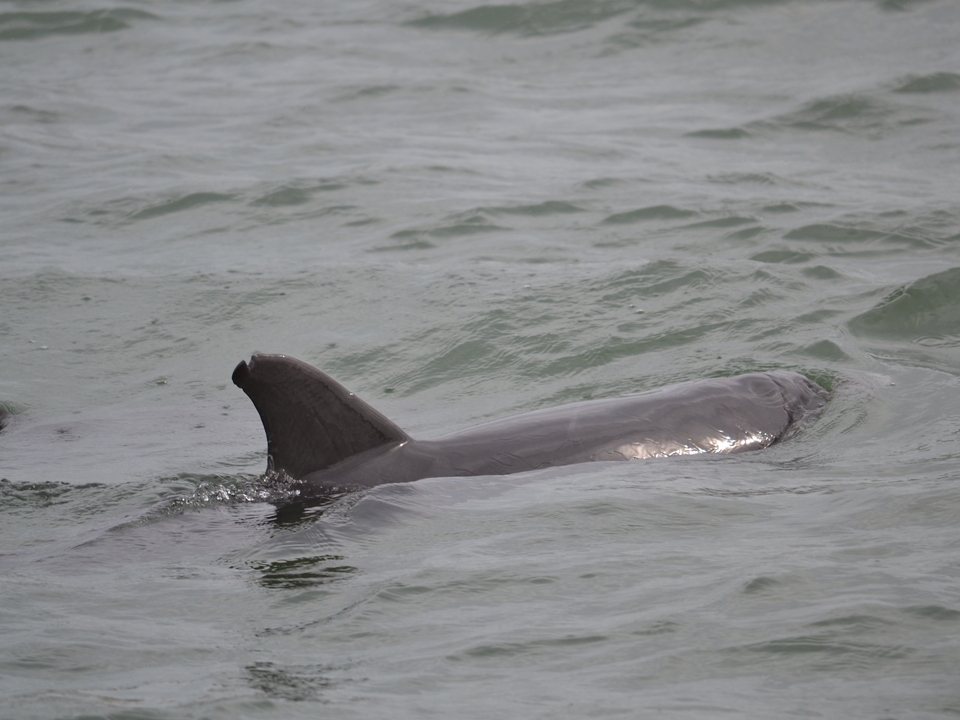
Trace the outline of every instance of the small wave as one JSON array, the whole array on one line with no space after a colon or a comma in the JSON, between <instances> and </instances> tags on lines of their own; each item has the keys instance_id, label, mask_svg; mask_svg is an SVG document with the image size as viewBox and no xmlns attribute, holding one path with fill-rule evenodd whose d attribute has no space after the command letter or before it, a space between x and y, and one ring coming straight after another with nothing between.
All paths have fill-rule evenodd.
<instances>
[{"instance_id":1,"label":"small wave","mask_svg":"<svg viewBox=\"0 0 960 720\"><path fill-rule=\"evenodd\" d=\"M707 177L708 181L719 184L739 185L743 184L752 185L757 185L774 186L786 184L793 184L771 173L732 172Z\"/></svg>"},{"instance_id":2,"label":"small wave","mask_svg":"<svg viewBox=\"0 0 960 720\"><path fill-rule=\"evenodd\" d=\"M728 128L704 129L687 133L686 137L726 140L740 139L751 136L748 131L738 127Z\"/></svg>"},{"instance_id":3,"label":"small wave","mask_svg":"<svg viewBox=\"0 0 960 720\"><path fill-rule=\"evenodd\" d=\"M347 185L340 182L330 181L304 187L293 185L280 187L265 194L252 201L251 205L258 206L279 207L301 205L310 201L316 192L329 192L344 189Z\"/></svg>"},{"instance_id":4,"label":"small wave","mask_svg":"<svg viewBox=\"0 0 960 720\"><path fill-rule=\"evenodd\" d=\"M626 24L626 31L615 34L608 39L609 49L601 54L606 55L612 54L618 50L628 50L667 40L676 32L699 25L704 21L705 17L668 17L664 18L650 17L644 17L632 21Z\"/></svg>"},{"instance_id":5,"label":"small wave","mask_svg":"<svg viewBox=\"0 0 960 720\"><path fill-rule=\"evenodd\" d=\"M857 335L875 337L879 336L912 340L930 345L929 338L937 338L937 344L947 344L945 338L960 339L960 266L922 278L891 293L873 308L852 319L847 325Z\"/></svg>"},{"instance_id":6,"label":"small wave","mask_svg":"<svg viewBox=\"0 0 960 720\"><path fill-rule=\"evenodd\" d=\"M197 192L163 202L143 209L130 216L130 220L144 220L195 208L212 203L227 201L233 199L234 195L211 192Z\"/></svg>"},{"instance_id":7,"label":"small wave","mask_svg":"<svg viewBox=\"0 0 960 720\"><path fill-rule=\"evenodd\" d=\"M462 30L490 34L515 34L523 36L537 36L573 32L590 28L601 22L627 12L635 4L624 2L582 2L578 0L558 0L554 2L519 4L484 5L449 14L433 14L405 23L409 26L435 30Z\"/></svg>"},{"instance_id":8,"label":"small wave","mask_svg":"<svg viewBox=\"0 0 960 720\"><path fill-rule=\"evenodd\" d=\"M154 20L158 17L148 12L130 8L115 8L111 9L87 11L21 12L0 13L0 41L41 39L52 35L98 33L113 32L129 28L132 20Z\"/></svg>"},{"instance_id":9,"label":"small wave","mask_svg":"<svg viewBox=\"0 0 960 720\"><path fill-rule=\"evenodd\" d=\"M938 72L932 74L920 76L907 76L893 91L900 93L932 93L960 91L960 74L947 72Z\"/></svg>"},{"instance_id":10,"label":"small wave","mask_svg":"<svg viewBox=\"0 0 960 720\"><path fill-rule=\"evenodd\" d=\"M0 478L0 507L5 511L27 508L31 509L47 507L60 504L67 504L82 496L87 496L91 489L102 490L108 486L98 483L90 483L79 485L66 482L34 482L20 483L11 481L5 478Z\"/></svg>"},{"instance_id":11,"label":"small wave","mask_svg":"<svg viewBox=\"0 0 960 720\"><path fill-rule=\"evenodd\" d=\"M744 226L742 225L752 224L756 222L754 218L738 216L726 216L722 217L703 221L683 226L680 228L685 230L702 229L715 229L713 228L723 229Z\"/></svg>"},{"instance_id":12,"label":"small wave","mask_svg":"<svg viewBox=\"0 0 960 720\"><path fill-rule=\"evenodd\" d=\"M938 240L927 233L911 228L902 228L895 231L887 231L841 223L816 223L792 229L783 235L784 240L817 241L827 244L824 250L831 255L855 255L875 252L886 253L898 247L906 251L926 249L938 244Z\"/></svg>"},{"instance_id":13,"label":"small wave","mask_svg":"<svg viewBox=\"0 0 960 720\"><path fill-rule=\"evenodd\" d=\"M748 124L746 127L762 131L777 130L812 132L837 132L872 140L879 140L894 134L906 127L931 122L938 118L935 112L923 107L891 102L879 96L876 91L863 92L817 99L807 103L794 111L779 115L769 120L763 120Z\"/></svg>"},{"instance_id":14,"label":"small wave","mask_svg":"<svg viewBox=\"0 0 960 720\"><path fill-rule=\"evenodd\" d=\"M796 264L808 262L816 258L815 254L783 249L781 250L766 250L751 256L750 259L756 261L765 263L786 264Z\"/></svg>"},{"instance_id":15,"label":"small wave","mask_svg":"<svg viewBox=\"0 0 960 720\"><path fill-rule=\"evenodd\" d=\"M389 95L397 92L401 90L401 86L390 84L384 85L370 85L358 86L340 95L336 99L337 102L346 102L367 99Z\"/></svg>"},{"instance_id":16,"label":"small wave","mask_svg":"<svg viewBox=\"0 0 960 720\"><path fill-rule=\"evenodd\" d=\"M487 212L491 214L501 214L537 217L561 214L567 214L583 212L583 209L571 203L560 201L547 201L537 204L514 206L499 206L486 208L482 208L482 212Z\"/></svg>"},{"instance_id":17,"label":"small wave","mask_svg":"<svg viewBox=\"0 0 960 720\"><path fill-rule=\"evenodd\" d=\"M603 225L620 224L628 224L651 220L667 220L682 219L697 216L696 212L679 208L669 205L656 205L625 212L617 213L609 216L602 221Z\"/></svg>"},{"instance_id":18,"label":"small wave","mask_svg":"<svg viewBox=\"0 0 960 720\"><path fill-rule=\"evenodd\" d=\"M376 252L418 249L431 249L437 247L430 239L439 240L453 239L472 236L479 234L500 232L510 229L492 223L477 213L464 214L449 219L448 223L431 228L402 230L394 233L390 236L390 240L401 241L394 244L379 246L372 249Z\"/></svg>"},{"instance_id":19,"label":"small wave","mask_svg":"<svg viewBox=\"0 0 960 720\"><path fill-rule=\"evenodd\" d=\"M270 207L300 205L311 201L311 193L303 188L291 187L284 187L263 196L253 201L252 205L272 206Z\"/></svg>"}]
</instances>

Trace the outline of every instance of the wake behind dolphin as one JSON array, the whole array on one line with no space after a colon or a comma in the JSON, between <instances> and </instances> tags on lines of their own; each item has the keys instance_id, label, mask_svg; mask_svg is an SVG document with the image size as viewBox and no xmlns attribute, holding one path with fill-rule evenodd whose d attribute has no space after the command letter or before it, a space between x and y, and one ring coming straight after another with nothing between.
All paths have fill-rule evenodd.
<instances>
[{"instance_id":1,"label":"wake behind dolphin","mask_svg":"<svg viewBox=\"0 0 960 720\"><path fill-rule=\"evenodd\" d=\"M587 401L528 413L488 423L431 440L414 440L395 424L324 373L301 361L282 355L254 355L249 362L240 361L231 380L251 398L260 416L267 436L268 470L287 477L304 497L433 477L500 475L583 462L651 458L704 453L733 453L764 448L784 439L816 419L825 407L827 392L817 384L797 373L780 371L690 382L625 397Z\"/></svg>"}]
</instances>

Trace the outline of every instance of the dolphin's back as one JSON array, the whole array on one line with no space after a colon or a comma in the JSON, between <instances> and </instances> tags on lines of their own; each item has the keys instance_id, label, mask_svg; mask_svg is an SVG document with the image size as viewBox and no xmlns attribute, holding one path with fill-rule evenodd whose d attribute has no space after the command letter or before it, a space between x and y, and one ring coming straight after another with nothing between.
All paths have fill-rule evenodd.
<instances>
[{"instance_id":1,"label":"dolphin's back","mask_svg":"<svg viewBox=\"0 0 960 720\"><path fill-rule=\"evenodd\" d=\"M495 421L419 444L434 448L451 462L450 475L471 474L503 474L542 467L593 461L638 459L702 453L732 453L761 449L786 438L818 416L825 405L826 391L800 374L779 371L692 382L625 397L588 401L529 413Z\"/></svg>"},{"instance_id":2,"label":"dolphin's back","mask_svg":"<svg viewBox=\"0 0 960 720\"><path fill-rule=\"evenodd\" d=\"M828 395L820 386L799 374L782 371L696 381L625 397L589 401L529 413L491 422L432 440L414 441L400 428L321 371L295 359L280 355L255 355L249 363L241 362L233 372L233 381L251 398L262 420L267 437L268 468L298 481L304 495L323 494L333 488L354 488L433 477L506 474L546 467L593 461L638 459L702 453L731 453L763 448L784 439L819 416Z\"/></svg>"}]
</instances>

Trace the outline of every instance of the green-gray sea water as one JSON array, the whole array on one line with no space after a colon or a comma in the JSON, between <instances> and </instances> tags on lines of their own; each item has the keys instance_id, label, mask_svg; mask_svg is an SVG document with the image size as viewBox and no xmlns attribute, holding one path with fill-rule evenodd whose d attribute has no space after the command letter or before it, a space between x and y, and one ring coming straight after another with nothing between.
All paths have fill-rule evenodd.
<instances>
[{"instance_id":1,"label":"green-gray sea water","mask_svg":"<svg viewBox=\"0 0 960 720\"><path fill-rule=\"evenodd\" d=\"M0 440L0 718L485 718L957 718L960 710L960 7L954 0L551 0L539 2L159 2L155 0L0 0L0 405L12 414ZM787 442L753 454L578 465L498 478L438 478L341 497L328 505L278 511L263 475L267 449L255 408L230 381L232 367L255 352L284 352L322 368L416 437L426 438L523 411L652 389L675 382L776 368L798 370L833 390L821 420Z\"/></svg>"}]
</instances>

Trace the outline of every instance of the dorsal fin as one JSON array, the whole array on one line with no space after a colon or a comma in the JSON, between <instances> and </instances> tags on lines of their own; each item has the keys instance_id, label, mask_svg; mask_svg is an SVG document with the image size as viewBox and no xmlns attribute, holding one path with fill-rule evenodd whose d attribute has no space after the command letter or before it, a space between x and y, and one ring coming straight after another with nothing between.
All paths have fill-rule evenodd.
<instances>
[{"instance_id":1,"label":"dorsal fin","mask_svg":"<svg viewBox=\"0 0 960 720\"><path fill-rule=\"evenodd\" d=\"M260 416L266 433L271 469L285 472L293 478L301 478L313 472L327 468L353 455L381 446L403 442L411 439L400 428L324 373L301 361L282 355L254 355L248 363L241 361L232 375L232 381L251 398Z\"/></svg>"}]
</instances>

